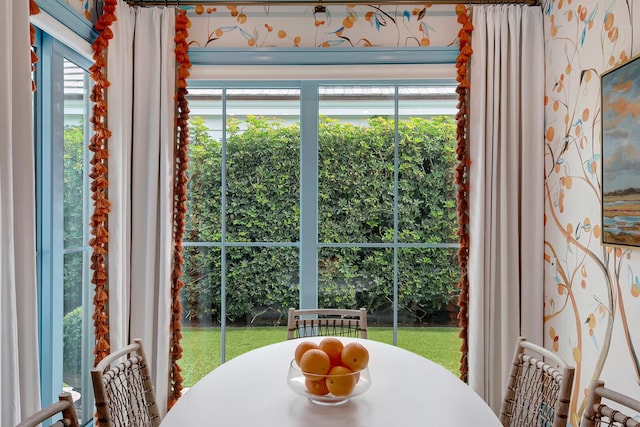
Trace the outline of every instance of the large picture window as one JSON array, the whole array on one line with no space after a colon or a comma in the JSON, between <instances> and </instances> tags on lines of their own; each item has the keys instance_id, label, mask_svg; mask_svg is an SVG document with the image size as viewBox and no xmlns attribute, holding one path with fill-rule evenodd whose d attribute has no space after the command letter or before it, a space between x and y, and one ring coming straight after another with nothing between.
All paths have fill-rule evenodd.
<instances>
[{"instance_id":1,"label":"large picture window","mask_svg":"<svg viewBox=\"0 0 640 427\"><path fill-rule=\"evenodd\" d=\"M187 388L216 365L247 350L286 338L286 308L368 308L370 338L393 343L423 354L425 350L415 346L419 334L436 331L434 325L442 326L443 342L437 343L455 354L447 367L455 372L459 363L459 340L454 325L458 278L455 189L453 184L456 98L454 81L319 81L294 81L192 82L190 86L191 133L187 230L185 236L185 284L181 296L183 310L184 384Z\"/></svg>"}]
</instances>

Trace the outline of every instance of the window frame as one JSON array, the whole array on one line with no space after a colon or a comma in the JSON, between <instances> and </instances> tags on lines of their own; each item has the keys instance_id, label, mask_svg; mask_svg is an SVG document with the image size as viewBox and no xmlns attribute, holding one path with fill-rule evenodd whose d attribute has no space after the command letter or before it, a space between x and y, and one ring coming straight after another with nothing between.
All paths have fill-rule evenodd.
<instances>
[{"instance_id":1,"label":"window frame","mask_svg":"<svg viewBox=\"0 0 640 427\"><path fill-rule=\"evenodd\" d=\"M85 71L84 122L85 155L83 161L85 176L82 184L85 189L84 212L85 217L90 210L88 173L89 159L87 148L90 131L90 104L89 99L91 83L88 71L93 62L80 52L65 44L49 33L36 28L36 42L34 46L39 57L34 76L37 89L34 95L34 122L36 178L36 243L38 288L40 369L40 389L42 405L47 406L56 402L63 385L63 312L64 290L64 256L75 251L64 247L64 60L70 61ZM82 414L93 414L93 398L90 371L92 366L91 353L91 334L82 333L82 352ZM92 294L89 279L85 271L83 278L83 307L91 307ZM83 332L90 332L90 310L83 310ZM84 218L85 228L88 232L88 218ZM90 247L86 245L77 250L86 251ZM85 260L84 268L90 267Z\"/></svg>"},{"instance_id":2,"label":"window frame","mask_svg":"<svg viewBox=\"0 0 640 427\"><path fill-rule=\"evenodd\" d=\"M299 248L299 258L300 308L317 308L318 296L318 249L325 247L393 247L394 257L393 306L393 344L398 345L398 249L405 247L429 248L433 247L458 248L460 244L410 244L398 242L396 229L393 243L373 244L325 244L318 242L317 188L318 172L318 119L310 114L305 117L302 111L304 104L314 106L317 113L319 100L318 88L323 85L376 85L395 86L394 105L396 125L395 138L396 151L394 170L394 224L397 229L398 135L397 131L398 109L398 87L413 85L438 85L457 86L454 67L458 51L458 46L444 48L338 49L260 49L260 56L245 49L210 49L190 48L191 60L194 65L192 77L187 83L190 88L228 88L300 88L301 145L300 150L300 240L295 246ZM429 78L404 78L400 81L386 78L368 79L321 79L308 67L310 63L315 68L326 66L336 74L342 65L358 67L368 64L390 69L399 69L413 66L444 65L435 73L426 73ZM265 78L265 69L278 66L291 67L299 71L302 80L284 80L276 78ZM223 315L221 321L221 341L222 362L225 362L226 323ZM226 76L233 75L243 69L244 80L224 80ZM222 310L225 306L225 280L223 276L221 284ZM225 271L224 236L222 242L222 275ZM219 79L205 78L213 68ZM305 168L315 171L315 175L303 174L303 163ZM303 199L304 195L316 198L312 203ZM195 246L199 243L185 242L185 246ZM315 286L302 286L309 281ZM448 77L444 78L438 73L447 73ZM313 227L305 227L310 222ZM222 120L226 122L224 112ZM254 66L256 71L249 71ZM309 271L316 272L312 276Z\"/></svg>"}]
</instances>

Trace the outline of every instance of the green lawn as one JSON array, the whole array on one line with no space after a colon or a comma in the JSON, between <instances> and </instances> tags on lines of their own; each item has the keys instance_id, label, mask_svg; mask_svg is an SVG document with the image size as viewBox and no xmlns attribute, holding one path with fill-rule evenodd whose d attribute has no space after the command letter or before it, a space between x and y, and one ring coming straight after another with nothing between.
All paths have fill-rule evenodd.
<instances>
[{"instance_id":1,"label":"green lawn","mask_svg":"<svg viewBox=\"0 0 640 427\"><path fill-rule=\"evenodd\" d=\"M398 346L414 352L442 365L458 376L461 340L458 336L459 328L449 327L426 327L422 328L398 328ZM179 362L184 380L183 385L189 387L206 374L221 363L221 332L219 328L183 328L183 337L180 343L184 349L183 357ZM249 327L247 328L227 328L226 341L226 361L255 348L282 341L286 338L286 327ZM392 328L386 328L368 327L369 339L392 344Z\"/></svg>"}]
</instances>

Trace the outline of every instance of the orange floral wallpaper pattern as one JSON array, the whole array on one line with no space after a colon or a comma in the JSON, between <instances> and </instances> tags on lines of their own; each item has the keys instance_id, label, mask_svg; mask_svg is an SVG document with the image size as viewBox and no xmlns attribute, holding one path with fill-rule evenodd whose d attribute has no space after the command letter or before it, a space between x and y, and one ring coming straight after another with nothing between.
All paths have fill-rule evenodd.
<instances>
[{"instance_id":1,"label":"orange floral wallpaper pattern","mask_svg":"<svg viewBox=\"0 0 640 427\"><path fill-rule=\"evenodd\" d=\"M85 19L90 20L95 22L96 19L95 14L95 1L85 0L56 0L60 2L64 2L75 10L85 18Z\"/></svg>"},{"instance_id":2,"label":"orange floral wallpaper pattern","mask_svg":"<svg viewBox=\"0 0 640 427\"><path fill-rule=\"evenodd\" d=\"M372 47L380 46L391 47L403 47L450 46L456 43L458 25L454 6L424 4L410 5L387 5L381 4L359 5L295 6L276 5L272 6L239 5L212 6L208 5L180 6L187 12L191 22L189 45L200 47ZM69 6L86 19L93 22L97 21L95 0L55 0Z\"/></svg>"},{"instance_id":3,"label":"orange floral wallpaper pattern","mask_svg":"<svg viewBox=\"0 0 640 427\"><path fill-rule=\"evenodd\" d=\"M365 47L388 46L403 47L448 46L456 44L458 24L454 6L433 6L429 4L405 5L370 5L289 6L247 6L235 5L211 7L203 5L181 7L187 9L191 22L189 46L204 47L327 47Z\"/></svg>"},{"instance_id":4,"label":"orange floral wallpaper pattern","mask_svg":"<svg viewBox=\"0 0 640 427\"><path fill-rule=\"evenodd\" d=\"M545 311L544 322L546 346L557 352L577 368L571 404L570 426L577 427L584 407L587 390L592 379L601 377L609 386L640 397L640 365L637 354L640 349L640 248L602 246L601 195L601 74L632 57L633 30L640 22L634 22L633 2L628 0L607 1L589 0L547 0L544 5L546 76L545 111Z\"/></svg>"}]
</instances>

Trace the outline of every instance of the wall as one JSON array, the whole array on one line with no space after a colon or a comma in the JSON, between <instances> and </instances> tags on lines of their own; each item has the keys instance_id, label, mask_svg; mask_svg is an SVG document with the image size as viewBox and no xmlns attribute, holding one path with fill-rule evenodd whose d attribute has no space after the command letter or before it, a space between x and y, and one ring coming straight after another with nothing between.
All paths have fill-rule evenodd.
<instances>
[{"instance_id":1,"label":"wall","mask_svg":"<svg viewBox=\"0 0 640 427\"><path fill-rule=\"evenodd\" d=\"M555 0L546 2L544 8L546 74L545 113L546 118L545 163L545 344L577 367L572 400L570 424L577 427L585 403L586 391L592 378L600 377L610 386L640 397L640 365L636 354L640 349L640 248L602 245L601 194L602 173L600 79L602 73L632 56L639 43L633 41L634 29L640 34L640 7L633 8L633 1L609 0ZM640 159L630 150L627 160L637 163ZM633 145L640 151L638 141L628 141Z\"/></svg>"},{"instance_id":2,"label":"wall","mask_svg":"<svg viewBox=\"0 0 640 427\"><path fill-rule=\"evenodd\" d=\"M303 47L389 47L447 46L455 44L459 27L453 6L407 5L327 5L323 11L319 11L313 6L227 6L209 7L205 6L185 7L192 22L189 32L190 47L247 47L251 48L274 47L294 48Z\"/></svg>"},{"instance_id":3,"label":"wall","mask_svg":"<svg viewBox=\"0 0 640 427\"><path fill-rule=\"evenodd\" d=\"M212 6L201 5L180 7L188 11L192 24L189 30L189 44L195 47L351 47L405 47L448 46L455 45L459 28L454 6L442 5L417 4L413 5L329 5L322 10L312 6ZM80 15L93 22L97 19L95 0L48 0L68 5Z\"/></svg>"}]
</instances>

